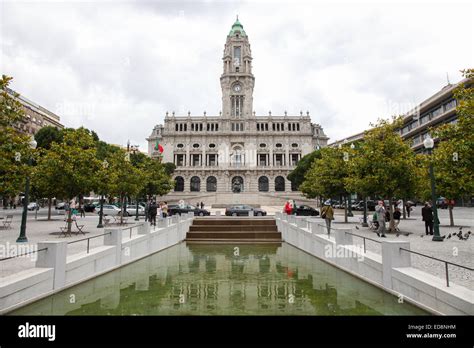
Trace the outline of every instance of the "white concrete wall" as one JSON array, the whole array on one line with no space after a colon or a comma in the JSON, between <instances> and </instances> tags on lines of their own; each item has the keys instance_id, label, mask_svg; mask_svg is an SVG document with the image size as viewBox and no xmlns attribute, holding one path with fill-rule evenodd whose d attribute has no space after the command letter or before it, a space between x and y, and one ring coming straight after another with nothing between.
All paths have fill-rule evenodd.
<instances>
[{"instance_id":1,"label":"white concrete wall","mask_svg":"<svg viewBox=\"0 0 474 348\"><path fill-rule=\"evenodd\" d=\"M150 226L146 223L137 227L137 234L133 234L132 238L120 228L108 228L103 232L111 234L104 236L104 245L71 256L67 256L67 241L54 241L38 243L38 248L48 248L48 250L39 253L36 267L2 279L0 286L0 314L2 314L69 287L145 257L176 244L184 240L194 217L192 213L187 215L171 217L157 222L157 229L150 231Z\"/></svg>"},{"instance_id":2,"label":"white concrete wall","mask_svg":"<svg viewBox=\"0 0 474 348\"><path fill-rule=\"evenodd\" d=\"M439 314L450 315L474 315L474 291L452 283L447 288L445 280L411 267L409 253L400 251L400 247L410 250L410 243L405 241L382 240L382 256L368 251L364 253L361 239L348 234L346 232L357 234L350 229L332 229L329 237L323 219L290 216L280 213L276 213L277 226L282 235L284 241L339 268L399 296L402 295L404 299ZM341 256L328 254L328 249L339 251Z\"/></svg>"}]
</instances>

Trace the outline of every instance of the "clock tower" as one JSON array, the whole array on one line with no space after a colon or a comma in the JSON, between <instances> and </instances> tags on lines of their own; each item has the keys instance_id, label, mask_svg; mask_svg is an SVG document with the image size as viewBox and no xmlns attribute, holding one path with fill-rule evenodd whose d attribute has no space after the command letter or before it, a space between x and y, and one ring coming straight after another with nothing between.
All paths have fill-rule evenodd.
<instances>
[{"instance_id":1,"label":"clock tower","mask_svg":"<svg viewBox=\"0 0 474 348\"><path fill-rule=\"evenodd\" d=\"M227 38L224 50L223 61L223 73L220 79L222 91L222 108L223 116L237 119L253 117L253 91L255 78L252 73L251 56L251 51L248 37L237 17Z\"/></svg>"}]
</instances>

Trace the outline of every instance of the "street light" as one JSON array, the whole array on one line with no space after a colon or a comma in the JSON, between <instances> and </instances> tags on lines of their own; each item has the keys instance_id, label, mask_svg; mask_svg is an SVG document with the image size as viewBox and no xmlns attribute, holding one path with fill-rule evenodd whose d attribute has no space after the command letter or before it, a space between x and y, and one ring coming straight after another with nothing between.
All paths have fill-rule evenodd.
<instances>
[{"instance_id":1,"label":"street light","mask_svg":"<svg viewBox=\"0 0 474 348\"><path fill-rule=\"evenodd\" d=\"M20 234L16 241L18 243L24 242L28 242L28 240L26 236L26 228L27 216L29 200L30 180L30 176L28 172L26 178L25 190L25 194L23 204L23 208L21 224L20 229ZM37 142L32 138L29 144L30 148L34 150L37 146ZM31 167L32 165L32 157L30 156L28 160L28 166Z\"/></svg>"},{"instance_id":2,"label":"street light","mask_svg":"<svg viewBox=\"0 0 474 348\"><path fill-rule=\"evenodd\" d=\"M438 215L436 203L436 196L435 181L433 165L430 160L429 171L431 183L432 206L434 217L434 234L432 240L435 241L443 241L444 239L440 236ZM429 135L423 142L424 147L428 150L430 156L434 147L434 141Z\"/></svg>"},{"instance_id":3,"label":"street light","mask_svg":"<svg viewBox=\"0 0 474 348\"><path fill-rule=\"evenodd\" d=\"M103 194L101 196L100 203L99 220L99 224L98 222L97 228L103 228L103 210L104 196ZM109 164L107 160L104 160L102 164L103 168L106 169L108 168Z\"/></svg>"}]
</instances>

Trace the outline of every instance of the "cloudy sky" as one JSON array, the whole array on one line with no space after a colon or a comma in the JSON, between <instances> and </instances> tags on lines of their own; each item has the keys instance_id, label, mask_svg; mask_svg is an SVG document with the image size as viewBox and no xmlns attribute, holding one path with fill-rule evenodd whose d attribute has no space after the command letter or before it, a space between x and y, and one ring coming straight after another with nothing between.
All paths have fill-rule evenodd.
<instances>
[{"instance_id":1,"label":"cloudy sky","mask_svg":"<svg viewBox=\"0 0 474 348\"><path fill-rule=\"evenodd\" d=\"M365 129L378 118L403 113L447 85L447 73L452 83L462 79L459 70L472 66L474 59L474 6L470 1L420 2L405 1L396 4L377 2L350 3L346 2L208 1L57 1L0 1L0 73L15 77L11 86L21 94L61 116L62 123L69 127L85 126L96 131L102 139L112 143L125 145L128 139L145 151L147 138L155 124L162 122L166 111L196 115L217 115L221 109L220 75L222 71L222 55L226 37L237 13L250 39L255 77L254 108L258 115L266 115L270 109L273 115L292 114L310 111L313 122L321 124L332 142Z\"/></svg>"}]
</instances>

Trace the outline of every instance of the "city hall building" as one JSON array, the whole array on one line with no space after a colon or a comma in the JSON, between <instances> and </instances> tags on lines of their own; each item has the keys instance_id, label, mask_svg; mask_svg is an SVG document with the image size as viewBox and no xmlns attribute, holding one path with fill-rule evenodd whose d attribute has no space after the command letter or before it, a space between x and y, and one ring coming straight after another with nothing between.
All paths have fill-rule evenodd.
<instances>
[{"instance_id":1,"label":"city hall building","mask_svg":"<svg viewBox=\"0 0 474 348\"><path fill-rule=\"evenodd\" d=\"M167 112L163 124L156 125L148 139L148 151L151 157L161 156L163 162L172 162L177 166L174 175L175 187L168 197L170 201L177 199L199 200L203 199L208 203L255 203L268 204L272 197L288 198L299 194L286 177L302 157L316 149L327 145L328 138L319 124L312 123L309 112L301 112L297 115L274 115L270 112L264 116L256 115L253 106L253 95L255 79L252 69L252 55L248 36L237 19L227 37L223 55L223 72L220 78L222 93L222 111L217 115L191 116L190 112L183 116Z\"/></svg>"}]
</instances>

